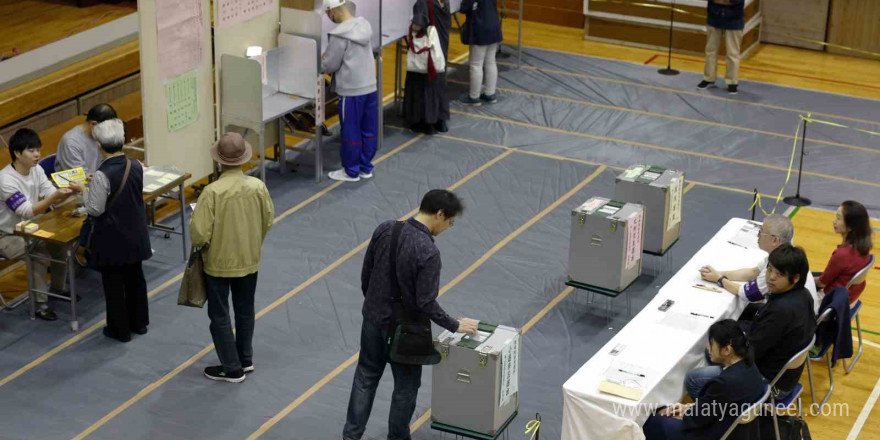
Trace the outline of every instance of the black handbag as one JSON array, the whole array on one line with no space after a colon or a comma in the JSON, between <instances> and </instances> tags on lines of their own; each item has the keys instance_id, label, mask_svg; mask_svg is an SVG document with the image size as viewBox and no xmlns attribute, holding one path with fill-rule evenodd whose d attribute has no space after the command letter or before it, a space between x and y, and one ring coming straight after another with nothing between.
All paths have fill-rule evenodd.
<instances>
[{"instance_id":1,"label":"black handbag","mask_svg":"<svg viewBox=\"0 0 880 440\"><path fill-rule=\"evenodd\" d=\"M79 236L77 247L83 249L86 262L77 260L80 265L92 267L91 254L92 254L91 245L96 218L92 216L88 216L84 221ZM131 164L131 160L127 158L123 178L120 186L105 205L105 213L109 210L120 195L125 187L130 173ZM77 254L78 249L74 249L74 255Z\"/></svg>"},{"instance_id":2,"label":"black handbag","mask_svg":"<svg viewBox=\"0 0 880 440\"><path fill-rule=\"evenodd\" d=\"M396 322L392 326L389 341L389 357L393 362L411 365L435 365L441 361L441 355L434 347L430 319L426 316L415 313L409 308L403 298L398 282L396 268L399 237L405 222L398 221L393 227L390 248L390 279L394 295L393 309Z\"/></svg>"}]
</instances>

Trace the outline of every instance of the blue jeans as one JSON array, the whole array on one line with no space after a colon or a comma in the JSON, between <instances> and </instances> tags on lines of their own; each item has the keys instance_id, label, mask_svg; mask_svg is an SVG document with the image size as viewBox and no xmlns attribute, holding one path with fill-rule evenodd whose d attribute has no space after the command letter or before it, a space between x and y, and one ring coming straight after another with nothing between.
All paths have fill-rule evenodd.
<instances>
[{"instance_id":1,"label":"blue jeans","mask_svg":"<svg viewBox=\"0 0 880 440\"><path fill-rule=\"evenodd\" d=\"M361 173L370 174L373 169L372 160L376 154L378 141L378 99L376 91L365 95L349 97L349 96L340 97L339 108L341 131L341 163L349 177L356 177Z\"/></svg>"},{"instance_id":2,"label":"blue jeans","mask_svg":"<svg viewBox=\"0 0 880 440\"><path fill-rule=\"evenodd\" d=\"M688 372L685 378L685 387L688 394L692 399L697 399L702 389L706 384L720 375L722 371L722 366L708 366L706 367L697 368Z\"/></svg>"},{"instance_id":3,"label":"blue jeans","mask_svg":"<svg viewBox=\"0 0 880 440\"><path fill-rule=\"evenodd\" d=\"M388 355L387 339L390 331L381 328L365 319L362 324L361 349L354 377L343 436L347 440L360 440L365 430L371 411L376 392L387 363L391 364L392 373L394 377L394 386L388 423L388 440L411 440L409 425L415 410L418 391L421 384L422 365L407 365L391 362Z\"/></svg>"},{"instance_id":4,"label":"blue jeans","mask_svg":"<svg viewBox=\"0 0 880 440\"><path fill-rule=\"evenodd\" d=\"M225 278L215 277L205 274L206 282L208 313L211 322L209 327L218 357L225 373L234 373L242 368L242 362L252 362L253 353L252 344L255 321L255 309L254 300L257 281L257 272L246 276L237 278ZM231 289L232 295L236 333L232 332L228 300Z\"/></svg>"},{"instance_id":5,"label":"blue jeans","mask_svg":"<svg viewBox=\"0 0 880 440\"><path fill-rule=\"evenodd\" d=\"M643 431L645 435L646 440L685 440L683 421L672 417L657 415L652 415L646 422L643 427Z\"/></svg>"}]
</instances>

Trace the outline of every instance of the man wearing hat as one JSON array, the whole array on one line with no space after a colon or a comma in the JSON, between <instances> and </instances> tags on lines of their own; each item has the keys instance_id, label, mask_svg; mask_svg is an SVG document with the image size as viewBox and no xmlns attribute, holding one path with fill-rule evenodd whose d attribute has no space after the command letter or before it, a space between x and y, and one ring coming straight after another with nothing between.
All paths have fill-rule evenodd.
<instances>
[{"instance_id":1,"label":"man wearing hat","mask_svg":"<svg viewBox=\"0 0 880 440\"><path fill-rule=\"evenodd\" d=\"M267 189L262 181L244 174L240 166L252 158L252 147L238 133L226 133L212 146L211 153L214 160L221 165L221 175L217 180L204 188L192 215L191 238L193 247L205 247L202 253L205 273L210 330L221 365L208 367L203 371L208 379L237 383L245 380L245 374L254 371L252 343L255 318L254 298L261 255L262 244L274 220L274 205ZM235 317L236 334L232 332L228 301L231 290Z\"/></svg>"},{"instance_id":2,"label":"man wearing hat","mask_svg":"<svg viewBox=\"0 0 880 440\"><path fill-rule=\"evenodd\" d=\"M372 30L369 22L362 17L354 17L346 5L346 0L324 0L324 7L327 15L337 26L329 32L327 48L323 56L322 67L324 73L333 74L333 82L336 93L340 96L339 109L341 146L340 150L342 169L330 172L329 176L332 180L351 182L372 178L373 174L372 160L376 154L378 138L378 105L377 84L372 46Z\"/></svg>"}]
</instances>

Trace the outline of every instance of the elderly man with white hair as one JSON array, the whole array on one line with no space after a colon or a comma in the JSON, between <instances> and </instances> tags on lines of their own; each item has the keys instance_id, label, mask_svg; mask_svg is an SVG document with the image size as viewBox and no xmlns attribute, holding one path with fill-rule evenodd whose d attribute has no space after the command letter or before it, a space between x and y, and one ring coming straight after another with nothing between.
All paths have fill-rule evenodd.
<instances>
[{"instance_id":1,"label":"elderly man with white hair","mask_svg":"<svg viewBox=\"0 0 880 440\"><path fill-rule=\"evenodd\" d=\"M715 283L727 291L750 303L763 302L770 291L766 281L767 257L758 266L725 271L719 271L711 266L703 266L700 270L701 277L705 280ZM782 244L792 244L794 232L793 224L788 217L778 214L771 214L765 218L759 232L757 241L759 248L769 254ZM819 301L813 276L807 273L806 287L809 291L814 303L814 313L818 312Z\"/></svg>"},{"instance_id":2,"label":"elderly man with white hair","mask_svg":"<svg viewBox=\"0 0 880 440\"><path fill-rule=\"evenodd\" d=\"M147 333L149 318L146 283L141 263L152 256L143 200L143 169L138 161L126 158L123 153L124 129L122 121L118 119L110 119L96 125L92 131L101 151L103 159L89 184L84 200L84 205L93 225L89 246L88 264L101 272L106 302L107 324L103 331L106 336L122 342L130 342L132 333L142 335ZM75 191L84 191L83 185L71 182L71 188Z\"/></svg>"}]
</instances>

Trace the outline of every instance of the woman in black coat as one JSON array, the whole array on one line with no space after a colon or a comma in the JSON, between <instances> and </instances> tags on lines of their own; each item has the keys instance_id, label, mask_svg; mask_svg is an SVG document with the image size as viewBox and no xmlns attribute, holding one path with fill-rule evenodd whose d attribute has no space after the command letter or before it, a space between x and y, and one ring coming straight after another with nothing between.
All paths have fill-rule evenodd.
<instances>
[{"instance_id":1,"label":"woman in black coat","mask_svg":"<svg viewBox=\"0 0 880 440\"><path fill-rule=\"evenodd\" d=\"M117 118L95 125L93 135L100 146L104 159L90 182L84 200L86 209L94 224L89 245L89 265L101 271L106 302L107 324L103 331L105 336L127 343L131 338L131 333L146 334L149 318L146 282L142 268L142 261L149 259L152 255L142 195L143 187L143 169L138 161L126 158L122 151L124 140L123 122ZM77 191L83 191L82 184L71 183L71 188Z\"/></svg>"},{"instance_id":2,"label":"woman in black coat","mask_svg":"<svg viewBox=\"0 0 880 440\"><path fill-rule=\"evenodd\" d=\"M406 72L404 104L404 111L407 123L416 131L422 132L431 135L438 131L444 133L448 131L447 121L450 119L449 100L447 93L446 72L439 72L433 80L426 74L411 72ZM414 33L422 30L431 24L428 3L433 2L434 23L441 45L444 56L448 64L449 35L451 26L451 18L449 0L417 0L413 8L412 24Z\"/></svg>"}]
</instances>

